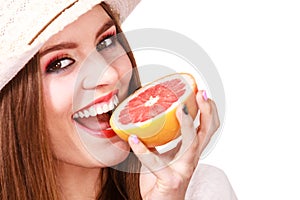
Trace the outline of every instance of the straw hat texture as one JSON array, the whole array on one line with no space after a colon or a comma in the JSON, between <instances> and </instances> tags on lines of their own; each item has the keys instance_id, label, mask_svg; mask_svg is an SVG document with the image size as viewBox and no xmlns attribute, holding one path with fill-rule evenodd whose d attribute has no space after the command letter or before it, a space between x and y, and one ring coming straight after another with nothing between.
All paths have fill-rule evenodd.
<instances>
[{"instance_id":1,"label":"straw hat texture","mask_svg":"<svg viewBox=\"0 0 300 200\"><path fill-rule=\"evenodd\" d=\"M75 20L81 15L91 9L94 5L99 4L102 0L0 0L0 73L0 90L10 81L39 50L44 43L53 35ZM141 0L104 0L104 1L110 5L114 11L118 12L122 22L126 18L139 2Z\"/></svg>"}]
</instances>

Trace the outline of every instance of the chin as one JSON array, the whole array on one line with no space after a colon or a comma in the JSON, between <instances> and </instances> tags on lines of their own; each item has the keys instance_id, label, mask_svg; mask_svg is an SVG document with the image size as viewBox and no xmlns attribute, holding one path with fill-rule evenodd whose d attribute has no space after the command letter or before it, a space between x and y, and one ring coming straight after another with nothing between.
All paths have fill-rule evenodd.
<instances>
[{"instance_id":1,"label":"chin","mask_svg":"<svg viewBox=\"0 0 300 200\"><path fill-rule=\"evenodd\" d=\"M99 163L101 167L112 167L117 165L124 161L127 158L129 154L130 153L129 148L125 150L118 147L120 149L110 149L110 151L105 153L106 154L99 155L101 154L94 154L93 156L95 160Z\"/></svg>"},{"instance_id":2,"label":"chin","mask_svg":"<svg viewBox=\"0 0 300 200\"><path fill-rule=\"evenodd\" d=\"M112 137L108 138L95 136L95 135L87 133L86 130L78 128L77 131L81 142L86 152L92 157L95 162L96 163L100 164L101 167L108 167L116 165L120 163L126 159L128 157L130 150L129 144L121 139L117 136L116 135Z\"/></svg>"}]
</instances>

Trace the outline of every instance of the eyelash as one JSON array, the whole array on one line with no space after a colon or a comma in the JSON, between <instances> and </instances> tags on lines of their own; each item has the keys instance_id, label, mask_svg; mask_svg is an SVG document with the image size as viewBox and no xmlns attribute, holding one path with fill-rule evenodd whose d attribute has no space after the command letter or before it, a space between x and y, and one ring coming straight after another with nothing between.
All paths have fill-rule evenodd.
<instances>
[{"instance_id":1,"label":"eyelash","mask_svg":"<svg viewBox=\"0 0 300 200\"><path fill-rule=\"evenodd\" d=\"M53 58L48 62L50 63L46 65L46 73L59 73L67 70L69 66L73 64L75 61L75 60L66 55L60 55ZM60 66L57 67L58 64L63 65L62 62L67 62L65 61L70 61L70 63L65 66L62 67Z\"/></svg>"},{"instance_id":2,"label":"eyelash","mask_svg":"<svg viewBox=\"0 0 300 200\"><path fill-rule=\"evenodd\" d=\"M112 32L110 32L106 34L102 37L103 39L102 38L98 44L97 42L96 48L97 52L100 52L107 48L113 47L116 43L117 39L116 34L113 30ZM112 39L111 40L110 42L112 43L106 44L106 43L108 39ZM103 47L99 46L101 45L105 42L104 46L105 45L107 45Z\"/></svg>"},{"instance_id":3,"label":"eyelash","mask_svg":"<svg viewBox=\"0 0 300 200\"><path fill-rule=\"evenodd\" d=\"M61 56L57 56L51 59L46 66L46 73L58 73L63 72L69 69L69 65L70 66L75 63L75 60L66 55L59 55ZM96 44L96 48L97 52L100 52L108 48L112 47L116 44L117 36L116 38L116 33L115 31L111 31L102 36L103 40L102 38L99 43ZM65 66L62 67L60 66L57 67L58 64L63 65L60 63L66 61L68 60L71 62ZM111 39L111 43L107 44L106 43L108 39ZM106 46L102 47L99 46L104 43L104 41Z\"/></svg>"}]
</instances>

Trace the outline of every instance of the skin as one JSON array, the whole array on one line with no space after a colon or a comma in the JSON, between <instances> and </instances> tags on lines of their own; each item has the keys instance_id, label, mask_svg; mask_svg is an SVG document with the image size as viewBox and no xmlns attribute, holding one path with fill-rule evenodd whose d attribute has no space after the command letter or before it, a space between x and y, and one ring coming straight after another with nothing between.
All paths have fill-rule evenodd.
<instances>
[{"instance_id":1,"label":"skin","mask_svg":"<svg viewBox=\"0 0 300 200\"><path fill-rule=\"evenodd\" d=\"M130 61L126 54L120 52L121 56L109 64L107 60L109 49L102 53L95 52L96 47L107 35L116 34L115 26L111 26L97 37L97 34L101 28L111 20L101 6L96 6L95 8L83 15L76 21L69 25L62 31L56 34L48 40L40 50L40 65L42 70L46 112L47 112L47 124L49 128L52 140L55 155L59 163L60 174L63 188L71 195L86 193L89 195L95 193L90 191L98 181L96 179L99 172L99 168L114 165L124 160L127 156L129 152L129 145L116 136L110 138L96 137L91 136L90 132L78 125L73 119L73 114L93 102L94 100L102 97L113 91L118 90L118 97L120 101L127 96L127 91L131 73L132 66ZM93 151L98 151L102 157L95 159L87 150L80 137L80 135L91 137L96 147ZM65 70L57 70L51 73L47 72L50 61L55 62L59 62L57 58L62 59L60 63ZM69 44L59 48L56 47L69 42ZM120 47L114 47L114 49L120 49ZM48 48L52 48L51 52Z\"/></svg>"},{"instance_id":2,"label":"skin","mask_svg":"<svg viewBox=\"0 0 300 200\"><path fill-rule=\"evenodd\" d=\"M143 199L181 200L185 199L185 193L194 171L198 164L202 152L206 147L215 131L219 128L220 124L215 103L210 99L206 99L203 95L205 91L199 90L196 96L197 104L200 111L200 123L199 128L195 129L192 117L188 114L187 115L183 113L182 106L177 109L176 114L181 127L182 141L179 146L172 151L160 156L157 152L148 150L141 142L134 142L134 140L129 140L130 145L143 164L142 171L139 181L145 185L141 188L141 192Z\"/></svg>"},{"instance_id":3,"label":"skin","mask_svg":"<svg viewBox=\"0 0 300 200\"><path fill-rule=\"evenodd\" d=\"M107 29L98 34L101 29L111 20L101 6L95 6L92 10L83 15L48 40L40 50L40 65L43 75L43 80L46 110L47 114L47 122L51 136L54 153L58 163L59 179L65 197L72 199L85 199L94 198L97 191L97 178L100 168L114 165L121 162L128 156L130 146L143 164L143 170L150 173L140 173L142 199L184 199L185 192L191 177L200 157L201 153L212 135L219 126L219 122L216 107L212 99L205 100L202 96L202 91L198 91L197 98L198 107L201 111L199 128L195 129L191 117L182 113L181 109L177 109L177 116L180 123L183 137L181 145L168 155L158 155L155 151L148 149L134 137L127 143L115 136L108 138L101 136L94 137L92 131L79 125L73 117L76 112L113 91L118 91L117 95L120 101L126 98L130 79L132 66L128 57L119 45L114 46L114 51L107 49L100 52L95 51L97 45L115 32L115 26L108 26ZM60 63L64 68L54 68L53 63ZM49 72L49 68L56 69ZM90 117L90 121L97 120ZM93 141L84 143L81 141ZM95 157L94 152L98 152ZM173 163L168 165L169 161ZM160 170L157 168L164 167Z\"/></svg>"}]
</instances>

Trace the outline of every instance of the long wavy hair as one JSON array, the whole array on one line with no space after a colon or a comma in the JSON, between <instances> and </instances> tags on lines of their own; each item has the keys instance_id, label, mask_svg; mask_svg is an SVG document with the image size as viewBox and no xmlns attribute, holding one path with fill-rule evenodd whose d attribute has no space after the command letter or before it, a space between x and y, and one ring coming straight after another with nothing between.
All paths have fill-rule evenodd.
<instances>
[{"instance_id":1,"label":"long wavy hair","mask_svg":"<svg viewBox=\"0 0 300 200\"><path fill-rule=\"evenodd\" d=\"M35 199L50 200L57 200L61 199L61 195L59 186L55 161L51 147L50 136L45 123L45 113L41 73L38 64L38 55L35 55L28 63L0 92L0 114L1 118L0 123L0 200L31 200ZM100 169L99 176L100 182L99 193L95 199L100 200L137 200L141 199L139 184L139 174L137 172L140 167L140 161L131 153L126 160L117 166L104 168ZM133 67L133 74L130 83L129 93L131 93L141 86L134 58L127 41L121 30L118 16L110 8L108 4L102 3L100 4L113 20L117 28L117 32L121 35L119 39L130 59ZM117 170L121 168L124 170Z\"/></svg>"}]
</instances>

